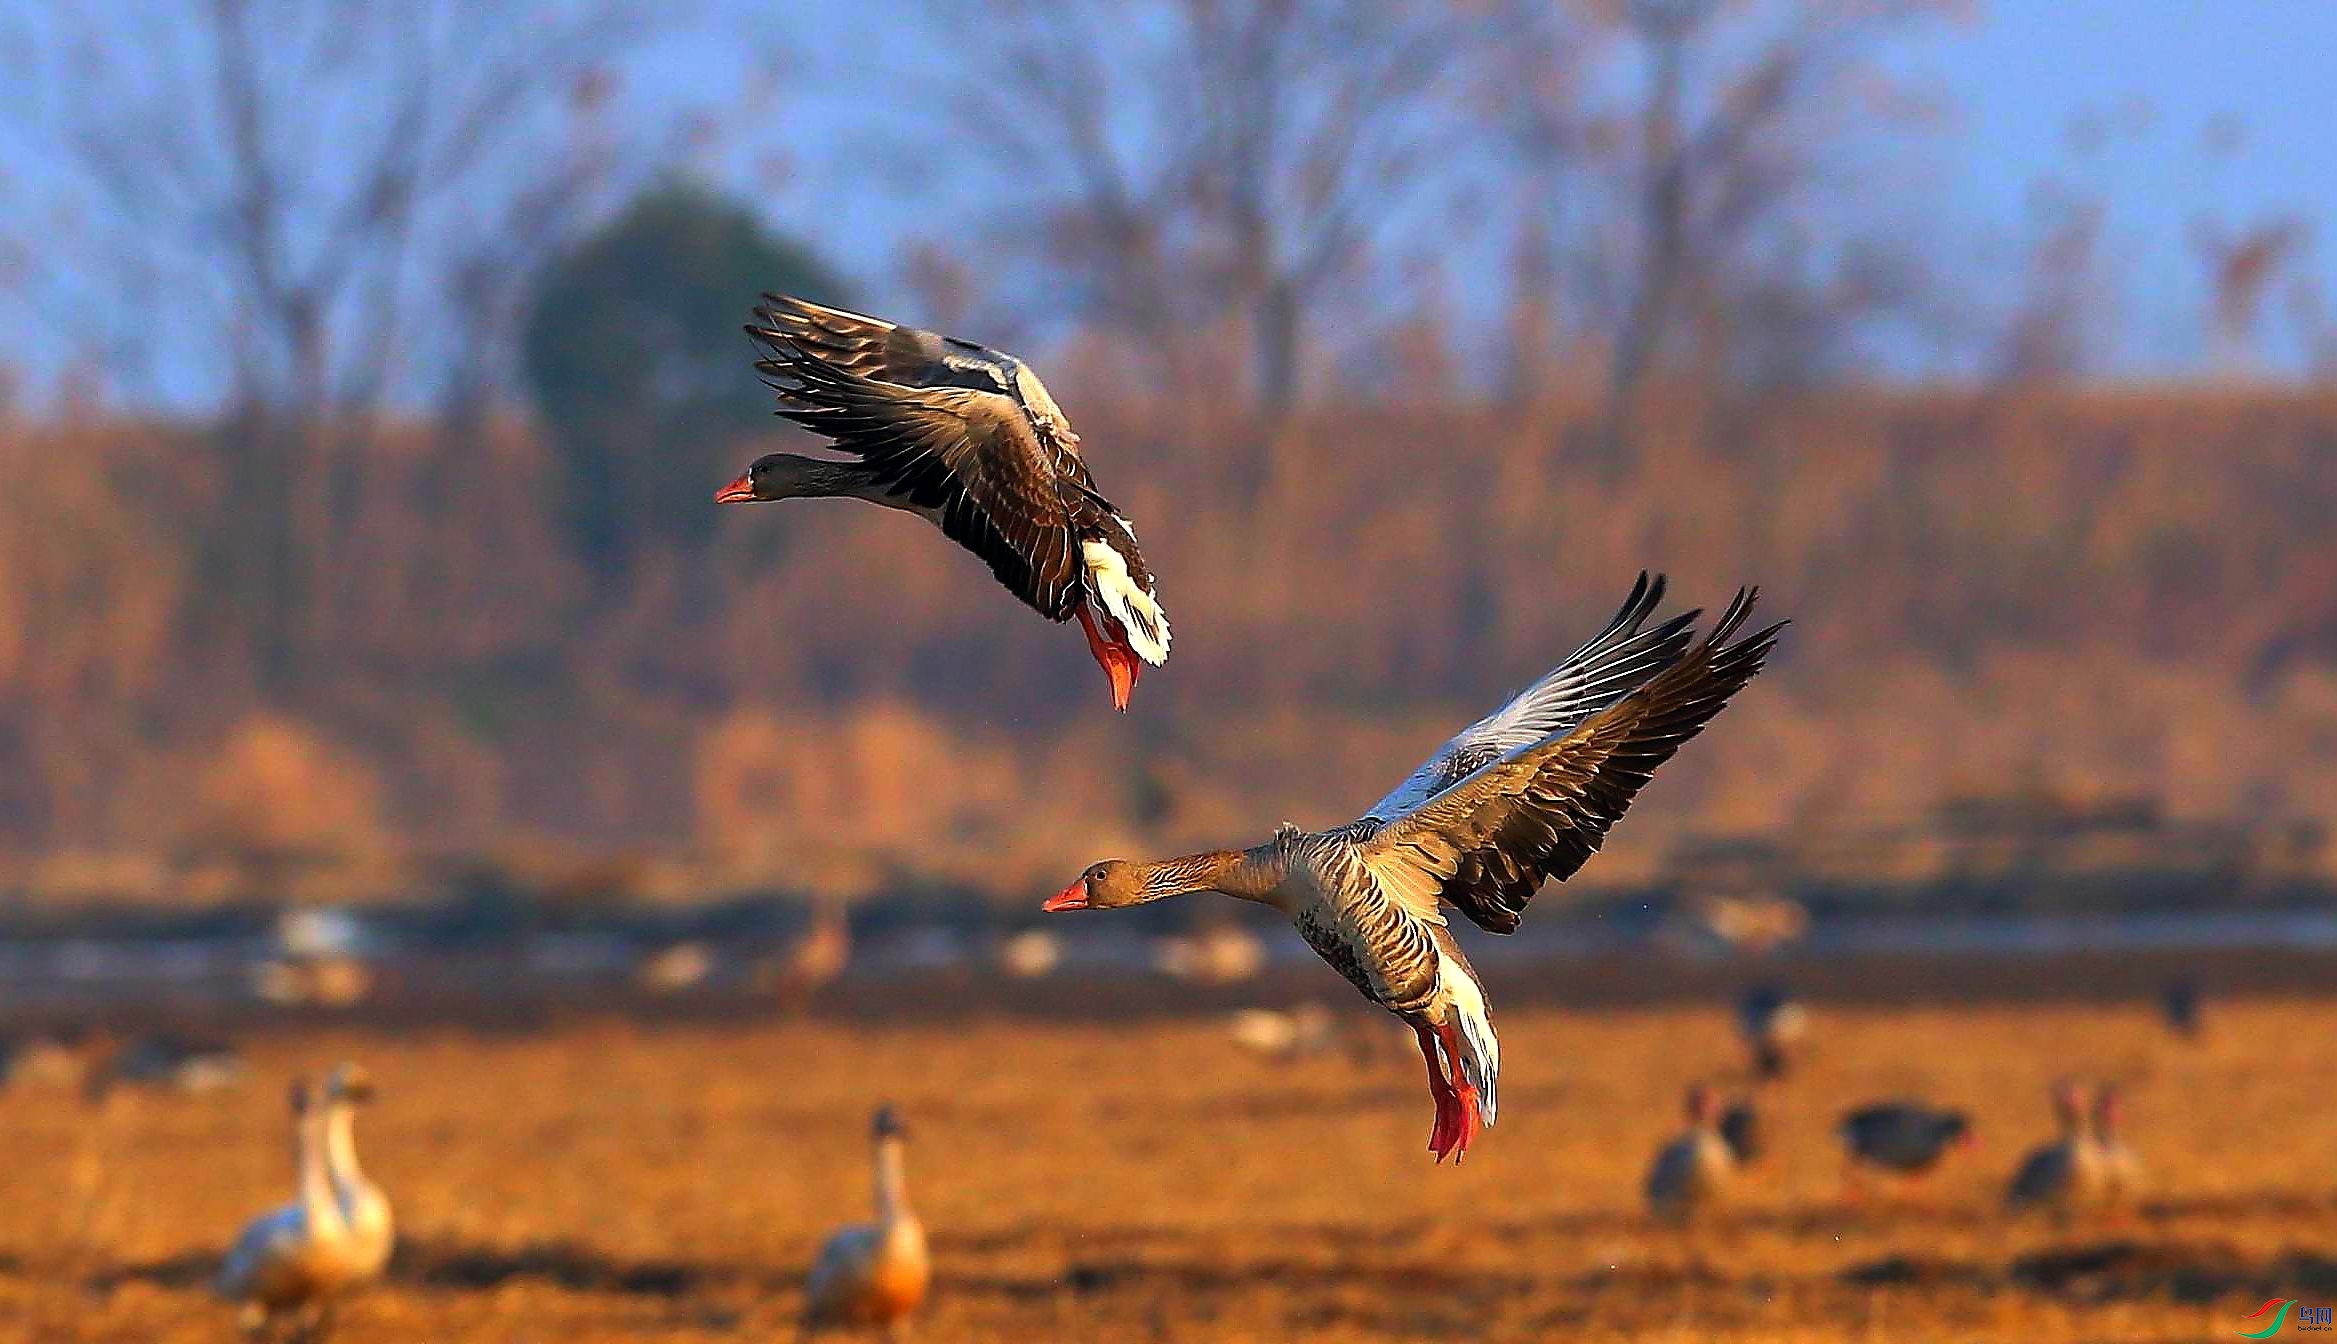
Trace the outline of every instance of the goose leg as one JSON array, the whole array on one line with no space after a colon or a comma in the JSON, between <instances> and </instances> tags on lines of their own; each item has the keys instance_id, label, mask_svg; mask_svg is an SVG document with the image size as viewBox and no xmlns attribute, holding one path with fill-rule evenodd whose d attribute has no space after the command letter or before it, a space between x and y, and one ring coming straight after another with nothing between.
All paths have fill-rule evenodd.
<instances>
[{"instance_id":1,"label":"goose leg","mask_svg":"<svg viewBox=\"0 0 2337 1344\"><path fill-rule=\"evenodd\" d=\"M1437 1110L1429 1146L1440 1163L1451 1149L1457 1129L1454 1096L1446 1081L1436 1053L1437 1046L1429 1028L1415 1023L1414 1028L1427 1069L1429 1086Z\"/></svg>"},{"instance_id":2,"label":"goose leg","mask_svg":"<svg viewBox=\"0 0 2337 1344\"><path fill-rule=\"evenodd\" d=\"M1478 1135L1481 1127L1481 1112L1478 1093L1462 1066L1462 1047L1456 1028L1448 1024L1436 1028L1438 1037L1443 1043L1452 1081L1452 1106L1455 1113L1453 1144L1456 1166L1465 1159L1466 1151Z\"/></svg>"}]
</instances>

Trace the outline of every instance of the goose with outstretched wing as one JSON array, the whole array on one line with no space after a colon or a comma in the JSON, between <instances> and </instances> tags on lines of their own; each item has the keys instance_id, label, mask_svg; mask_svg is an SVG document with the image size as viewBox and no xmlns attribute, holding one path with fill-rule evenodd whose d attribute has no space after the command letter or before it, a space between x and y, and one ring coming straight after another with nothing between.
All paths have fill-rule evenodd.
<instances>
[{"instance_id":1,"label":"goose with outstretched wing","mask_svg":"<svg viewBox=\"0 0 2337 1344\"><path fill-rule=\"evenodd\" d=\"M1499 1051L1485 992L1444 917L1447 905L1490 932L1509 934L1544 881L1570 877L1594 853L1654 770L1691 738L1761 669L1783 623L1740 637L1756 594L1743 589L1707 635L1696 638L1697 611L1651 624L1665 581L1644 575L1608 626L1545 677L1457 736L1360 819L1313 833L1286 823L1264 844L1148 862L1097 863L1044 905L1049 911L1118 908L1208 889L1272 906L1288 916L1311 947L1369 998L1414 1028L1437 1110L1429 1147L1441 1159L1464 1151L1496 1116Z\"/></svg>"},{"instance_id":2,"label":"goose with outstretched wing","mask_svg":"<svg viewBox=\"0 0 2337 1344\"><path fill-rule=\"evenodd\" d=\"M763 354L755 366L778 397L778 414L818 434L855 460L833 461L786 453L766 454L714 496L723 504L824 496L857 498L919 515L982 559L1005 587L1051 621L1079 620L1093 656L1109 677L1115 708L1124 709L1145 665L1161 665L1169 652L1170 630L1131 524L1099 491L1067 420L1036 375L1018 358L985 346L792 298L767 295L746 330Z\"/></svg>"}]
</instances>

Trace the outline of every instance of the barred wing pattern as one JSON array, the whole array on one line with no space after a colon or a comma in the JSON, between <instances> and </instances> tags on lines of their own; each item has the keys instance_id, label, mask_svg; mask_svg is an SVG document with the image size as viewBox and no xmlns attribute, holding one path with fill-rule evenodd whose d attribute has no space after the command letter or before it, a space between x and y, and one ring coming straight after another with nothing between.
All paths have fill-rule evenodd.
<instances>
[{"instance_id":1,"label":"barred wing pattern","mask_svg":"<svg viewBox=\"0 0 2337 1344\"><path fill-rule=\"evenodd\" d=\"M1386 821L1409 813L1475 771L1519 749L1565 731L1612 704L1679 658L1688 649L1697 612L1689 612L1647 631L1641 628L1665 595L1666 579L1642 571L1629 596L1607 627L1544 676L1489 715L1454 736L1393 791L1363 814Z\"/></svg>"},{"instance_id":2,"label":"barred wing pattern","mask_svg":"<svg viewBox=\"0 0 2337 1344\"><path fill-rule=\"evenodd\" d=\"M1758 590L1741 590L1706 638L1643 685L1572 729L1481 767L1460 782L1382 827L1361 845L1366 861L1390 885L1419 900L1430 892L1491 932L1513 932L1531 898L1546 880L1568 878L1586 862L1656 769L1692 737L1761 669L1783 622L1728 644L1750 615Z\"/></svg>"}]
</instances>

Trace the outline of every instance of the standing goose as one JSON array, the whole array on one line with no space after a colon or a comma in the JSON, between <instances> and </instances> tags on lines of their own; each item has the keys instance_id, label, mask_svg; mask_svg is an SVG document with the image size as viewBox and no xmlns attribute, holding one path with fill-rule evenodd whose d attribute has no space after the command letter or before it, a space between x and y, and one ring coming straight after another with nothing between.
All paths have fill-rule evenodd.
<instances>
[{"instance_id":1,"label":"standing goose","mask_svg":"<svg viewBox=\"0 0 2337 1344\"><path fill-rule=\"evenodd\" d=\"M1789 991L1775 984L1761 984L1747 989L1739 998L1737 1006L1737 1027L1750 1055L1753 1075L1756 1081L1769 1081L1784 1077L1808 1029L1808 1011Z\"/></svg>"},{"instance_id":2,"label":"standing goose","mask_svg":"<svg viewBox=\"0 0 2337 1344\"><path fill-rule=\"evenodd\" d=\"M246 1334L266 1336L289 1324L294 1339L318 1339L329 1325L330 1300L354 1277L346 1225L328 1171L318 1100L305 1080L294 1082L291 1093L297 1195L292 1202L247 1223L223 1262L214 1287L220 1296L241 1305Z\"/></svg>"},{"instance_id":3,"label":"standing goose","mask_svg":"<svg viewBox=\"0 0 2337 1344\"><path fill-rule=\"evenodd\" d=\"M2099 1154L2102 1172L2104 1202L2119 1209L2131 1204L2139 1195L2144 1177L2138 1158L2121 1133L2123 1109L2121 1090L2115 1082L2103 1082L2095 1097L2091 1116L2093 1141Z\"/></svg>"},{"instance_id":4,"label":"standing goose","mask_svg":"<svg viewBox=\"0 0 2337 1344\"><path fill-rule=\"evenodd\" d=\"M2029 1152L2007 1187L2006 1208L2015 1211L2044 1207L2064 1217L2078 1206L2098 1201L2104 1192L2106 1175L2100 1145L2088 1128L2087 1097L2083 1088L2074 1081L2062 1080L2054 1085L2050 1094L2058 1130L2056 1139Z\"/></svg>"},{"instance_id":5,"label":"standing goose","mask_svg":"<svg viewBox=\"0 0 2337 1344\"><path fill-rule=\"evenodd\" d=\"M354 1109L372 1100L376 1092L365 1070L352 1063L342 1063L329 1075L324 1093L325 1163L335 1200L347 1230L352 1267L358 1279L375 1280L385 1271L394 1246L394 1226L391 1208L385 1195L361 1170L356 1153L354 1135Z\"/></svg>"},{"instance_id":6,"label":"standing goose","mask_svg":"<svg viewBox=\"0 0 2337 1344\"><path fill-rule=\"evenodd\" d=\"M1698 1211L1722 1200L1736 1174L1740 1155L1719 1128L1720 1116L1717 1098L1708 1086L1700 1082L1689 1088L1685 1104L1690 1128L1659 1151L1645 1179L1644 1192L1651 1213L1660 1220L1683 1223Z\"/></svg>"},{"instance_id":7,"label":"standing goose","mask_svg":"<svg viewBox=\"0 0 2337 1344\"><path fill-rule=\"evenodd\" d=\"M1452 739L1400 786L1353 823L1313 833L1285 823L1269 841L1250 849L1212 851L1152 862L1110 861L1094 865L1043 906L1051 911L1126 907L1203 890L1271 905L1289 917L1310 946L1371 1000L1411 1025L1426 1063L1436 1115L1429 1146L1439 1159L1461 1152L1496 1118L1499 1049L1483 988L1445 919L1445 904L1493 933L1511 933L1544 880L1569 878L1589 858L1650 776L1760 670L1780 626L1728 643L1750 615L1756 593L1743 589L1708 635L1692 646L1696 611L1644 629L1665 588L1644 573L1611 623L1552 672Z\"/></svg>"},{"instance_id":8,"label":"standing goose","mask_svg":"<svg viewBox=\"0 0 2337 1344\"><path fill-rule=\"evenodd\" d=\"M875 1221L842 1228L827 1241L807 1278L802 1335L837 1326L882 1327L889 1337L899 1338L909 1317L923 1303L930 1280L930 1265L923 1228L908 1205L903 1157L905 1129L889 1104L876 1111L871 1130L874 1163Z\"/></svg>"},{"instance_id":9,"label":"standing goose","mask_svg":"<svg viewBox=\"0 0 2337 1344\"><path fill-rule=\"evenodd\" d=\"M840 463L779 452L762 457L714 497L721 503L850 496L919 515L986 562L1002 585L1051 621L1080 620L1093 656L1109 677L1115 708L1124 710L1144 664L1160 665L1169 653L1170 631L1131 525L1098 490L1067 420L1035 374L1013 355L962 340L781 296L767 295L746 330L764 353L755 366L778 397L781 414L859 460Z\"/></svg>"}]
</instances>

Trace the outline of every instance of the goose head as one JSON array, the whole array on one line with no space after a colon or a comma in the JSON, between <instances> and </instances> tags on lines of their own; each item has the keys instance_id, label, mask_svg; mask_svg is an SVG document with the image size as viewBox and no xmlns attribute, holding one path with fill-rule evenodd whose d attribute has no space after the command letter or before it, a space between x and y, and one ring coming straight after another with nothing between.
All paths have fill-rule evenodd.
<instances>
[{"instance_id":1,"label":"goose head","mask_svg":"<svg viewBox=\"0 0 2337 1344\"><path fill-rule=\"evenodd\" d=\"M327 1079L324 1088L324 1096L328 1101L347 1104L360 1104L371 1101L377 1093L370 1077L362 1067L353 1063L344 1063L335 1067Z\"/></svg>"},{"instance_id":2,"label":"goose head","mask_svg":"<svg viewBox=\"0 0 2337 1344\"><path fill-rule=\"evenodd\" d=\"M896 1108L890 1102L879 1106L872 1117L871 1128L871 1137L877 1141L906 1139L908 1131L907 1127Z\"/></svg>"},{"instance_id":3,"label":"goose head","mask_svg":"<svg viewBox=\"0 0 2337 1344\"><path fill-rule=\"evenodd\" d=\"M1092 865L1063 890L1042 905L1044 912L1119 908L1159 899L1159 894L1150 894L1141 865L1122 860L1111 860Z\"/></svg>"},{"instance_id":4,"label":"goose head","mask_svg":"<svg viewBox=\"0 0 2337 1344\"><path fill-rule=\"evenodd\" d=\"M852 493L864 483L852 464L829 461L787 453L771 453L755 460L745 471L713 495L716 503L768 502L793 498L831 496Z\"/></svg>"}]
</instances>

